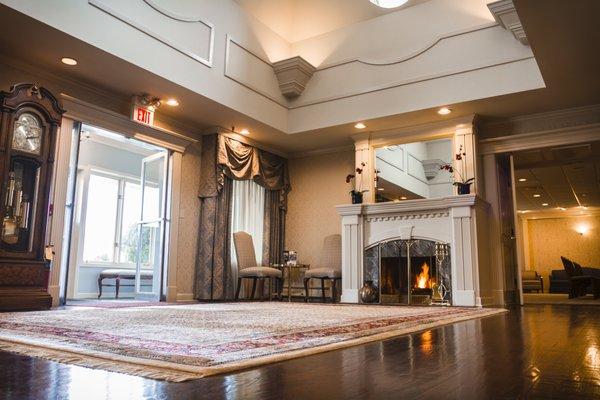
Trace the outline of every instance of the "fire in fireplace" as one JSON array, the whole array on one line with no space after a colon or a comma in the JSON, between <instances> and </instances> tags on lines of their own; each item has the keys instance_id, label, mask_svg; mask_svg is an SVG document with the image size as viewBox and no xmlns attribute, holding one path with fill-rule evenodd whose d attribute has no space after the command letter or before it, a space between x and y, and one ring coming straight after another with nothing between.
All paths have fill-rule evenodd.
<instances>
[{"instance_id":1,"label":"fire in fireplace","mask_svg":"<svg viewBox=\"0 0 600 400\"><path fill-rule=\"evenodd\" d=\"M365 280L372 281L379 291L381 303L396 304L429 304L433 302L437 304L451 304L451 298L444 299L439 293L439 288L443 287L446 294L450 289L450 259L447 255L448 249L448 244L421 239L417 240L399 240L384 242L365 250ZM443 257L439 257L442 247L446 252Z\"/></svg>"}]
</instances>

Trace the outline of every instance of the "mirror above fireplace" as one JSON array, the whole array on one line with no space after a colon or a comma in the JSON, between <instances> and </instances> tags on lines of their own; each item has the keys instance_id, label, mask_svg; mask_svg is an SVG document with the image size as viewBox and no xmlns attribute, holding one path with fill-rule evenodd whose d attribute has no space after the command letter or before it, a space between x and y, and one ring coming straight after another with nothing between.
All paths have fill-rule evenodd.
<instances>
[{"instance_id":1,"label":"mirror above fireplace","mask_svg":"<svg viewBox=\"0 0 600 400\"><path fill-rule=\"evenodd\" d=\"M377 177L375 202L396 201L449 196L453 195L452 175L446 171L439 168L443 165L452 162L452 139L447 138L427 141L422 141L375 148L375 167L378 172Z\"/></svg>"}]
</instances>

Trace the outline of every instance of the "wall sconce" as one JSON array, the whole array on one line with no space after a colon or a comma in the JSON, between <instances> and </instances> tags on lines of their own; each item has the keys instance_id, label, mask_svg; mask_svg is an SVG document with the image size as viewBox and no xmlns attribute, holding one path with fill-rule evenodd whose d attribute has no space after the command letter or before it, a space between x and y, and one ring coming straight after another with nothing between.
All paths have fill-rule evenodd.
<instances>
[{"instance_id":1,"label":"wall sconce","mask_svg":"<svg viewBox=\"0 0 600 400\"><path fill-rule=\"evenodd\" d=\"M582 236L588 233L589 229L590 228L586 225L582 224L577 226L576 225L575 231L581 235Z\"/></svg>"}]
</instances>

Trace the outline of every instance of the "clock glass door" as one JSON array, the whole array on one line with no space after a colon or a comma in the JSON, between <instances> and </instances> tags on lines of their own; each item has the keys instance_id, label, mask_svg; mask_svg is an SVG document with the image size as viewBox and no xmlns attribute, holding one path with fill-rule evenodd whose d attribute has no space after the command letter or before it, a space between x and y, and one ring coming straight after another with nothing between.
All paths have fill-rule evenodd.
<instances>
[{"instance_id":1,"label":"clock glass door","mask_svg":"<svg viewBox=\"0 0 600 400\"><path fill-rule=\"evenodd\" d=\"M40 171L39 164L34 160L23 158L16 156L11 161L11 165L5 189L4 210L5 210L2 223L1 240L2 248L10 251L23 252L31 251L33 232L35 225L34 219L38 193L38 187L40 176Z\"/></svg>"}]
</instances>

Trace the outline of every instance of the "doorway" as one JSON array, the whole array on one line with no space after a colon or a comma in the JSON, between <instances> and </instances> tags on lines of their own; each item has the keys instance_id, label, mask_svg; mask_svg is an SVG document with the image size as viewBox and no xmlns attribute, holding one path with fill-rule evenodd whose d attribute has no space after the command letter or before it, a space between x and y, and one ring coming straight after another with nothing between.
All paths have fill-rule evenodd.
<instances>
[{"instance_id":1,"label":"doorway","mask_svg":"<svg viewBox=\"0 0 600 400\"><path fill-rule=\"evenodd\" d=\"M524 150L513 153L515 185L517 241L521 274L520 279L525 304L583 304L600 305L600 292L597 285L600 280L600 253L598 228L600 224L600 142L591 142ZM577 284L576 293L571 293L573 282Z\"/></svg>"},{"instance_id":2,"label":"doorway","mask_svg":"<svg viewBox=\"0 0 600 400\"><path fill-rule=\"evenodd\" d=\"M164 299L165 294L166 270L165 266L166 254L165 237L167 218L169 153L166 149L88 124L76 124L72 153L77 154L70 166L69 190L70 198L67 202L67 216L70 222L65 224L65 241L68 245L64 268L67 272L62 285L65 291L62 296L68 305L95 300L141 300L158 301Z\"/></svg>"}]
</instances>

